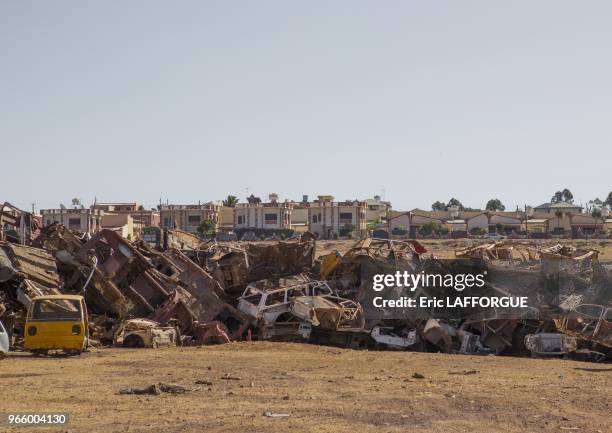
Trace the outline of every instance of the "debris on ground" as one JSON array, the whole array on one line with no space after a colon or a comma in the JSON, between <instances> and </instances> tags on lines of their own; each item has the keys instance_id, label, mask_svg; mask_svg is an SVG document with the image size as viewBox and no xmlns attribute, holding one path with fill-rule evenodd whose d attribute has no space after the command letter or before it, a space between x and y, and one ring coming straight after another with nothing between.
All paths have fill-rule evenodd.
<instances>
[{"instance_id":1,"label":"debris on ground","mask_svg":"<svg viewBox=\"0 0 612 433\"><path fill-rule=\"evenodd\" d=\"M428 351L473 355L561 356L600 362L612 355L612 266L599 264L599 251L558 244L546 247L533 241L507 240L457 247L454 260L441 260L430 254L420 242L370 238L358 240L344 255L337 251L316 257L316 240L308 234L288 240L271 240L263 242L201 241L197 236L177 230L159 230L150 239L131 242L112 230L103 229L90 236L55 223L43 228L33 216L6 203L0 210L2 225L0 244L0 317L17 348L22 342L25 317L30 300L35 296L57 294L81 294L85 297L90 317L89 337L92 345L159 348L164 346L222 344L243 340L297 341L362 349ZM537 308L528 309L523 316L507 316L501 308L456 308L452 311L435 308L397 319L381 308L380 317L372 317L364 307L372 304L373 296L388 295L435 298L449 293L436 287L418 287L409 292L393 286L380 293L371 290L373 275L399 271L430 275L444 275L479 271L487 274L487 282L476 294L480 296L530 296Z\"/></svg>"},{"instance_id":2,"label":"debris on ground","mask_svg":"<svg viewBox=\"0 0 612 433\"><path fill-rule=\"evenodd\" d=\"M265 411L263 414L264 416L274 418L283 418L290 417L290 414L288 413L280 413L268 411Z\"/></svg>"},{"instance_id":3,"label":"debris on ground","mask_svg":"<svg viewBox=\"0 0 612 433\"><path fill-rule=\"evenodd\" d=\"M478 370L464 370L462 371L449 371L448 375L471 375L478 374L481 372Z\"/></svg>"},{"instance_id":4,"label":"debris on ground","mask_svg":"<svg viewBox=\"0 0 612 433\"><path fill-rule=\"evenodd\" d=\"M180 385L174 384L159 383L139 388L132 387L121 389L118 394L127 395L159 395L162 393L178 394L182 394L196 390L197 388L191 389Z\"/></svg>"}]
</instances>

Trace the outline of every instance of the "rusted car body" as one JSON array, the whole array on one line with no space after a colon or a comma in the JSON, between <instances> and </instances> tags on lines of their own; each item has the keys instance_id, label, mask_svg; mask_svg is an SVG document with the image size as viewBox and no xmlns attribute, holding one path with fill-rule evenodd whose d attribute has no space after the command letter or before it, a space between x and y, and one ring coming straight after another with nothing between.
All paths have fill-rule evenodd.
<instances>
[{"instance_id":1,"label":"rusted car body","mask_svg":"<svg viewBox=\"0 0 612 433\"><path fill-rule=\"evenodd\" d=\"M127 320L122 323L117 330L114 339L115 346L132 347L155 348L161 347L176 346L178 339L177 331L174 327L168 326L162 326L157 322L146 319L141 318Z\"/></svg>"},{"instance_id":2,"label":"rusted car body","mask_svg":"<svg viewBox=\"0 0 612 433\"><path fill-rule=\"evenodd\" d=\"M590 304L580 304L564 314L561 318L555 320L558 329L567 334L600 344L608 348L612 348L612 307L606 307L602 305Z\"/></svg>"}]
</instances>

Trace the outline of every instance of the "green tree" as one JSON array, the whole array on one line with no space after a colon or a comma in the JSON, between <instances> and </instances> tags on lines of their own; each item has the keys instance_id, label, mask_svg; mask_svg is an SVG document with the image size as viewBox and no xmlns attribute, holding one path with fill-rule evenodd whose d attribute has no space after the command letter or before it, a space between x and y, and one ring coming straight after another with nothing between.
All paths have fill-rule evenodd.
<instances>
[{"instance_id":1,"label":"green tree","mask_svg":"<svg viewBox=\"0 0 612 433\"><path fill-rule=\"evenodd\" d=\"M223 200L223 205L227 207L235 207L239 200L236 196L230 195L229 194L225 200Z\"/></svg>"},{"instance_id":2,"label":"green tree","mask_svg":"<svg viewBox=\"0 0 612 433\"><path fill-rule=\"evenodd\" d=\"M599 198L595 198L594 200L589 200L587 203L586 208L586 212L590 212L595 209L600 208L604 205L604 201L603 203Z\"/></svg>"},{"instance_id":3,"label":"green tree","mask_svg":"<svg viewBox=\"0 0 612 433\"><path fill-rule=\"evenodd\" d=\"M602 212L600 208L593 208L592 213L591 211L591 216L595 218L601 218L602 216Z\"/></svg>"},{"instance_id":4,"label":"green tree","mask_svg":"<svg viewBox=\"0 0 612 433\"><path fill-rule=\"evenodd\" d=\"M569 189L565 188L565 189L555 192L552 197L551 200L552 203L557 203L562 202L573 203L573 195Z\"/></svg>"},{"instance_id":5,"label":"green tree","mask_svg":"<svg viewBox=\"0 0 612 433\"><path fill-rule=\"evenodd\" d=\"M444 235L448 233L448 229L439 223L433 221L424 224L420 227L419 232L422 235L427 236L433 234L440 235Z\"/></svg>"},{"instance_id":6,"label":"green tree","mask_svg":"<svg viewBox=\"0 0 612 433\"><path fill-rule=\"evenodd\" d=\"M606 199L603 203L604 204L610 207L612 207L612 190L608 195Z\"/></svg>"},{"instance_id":7,"label":"green tree","mask_svg":"<svg viewBox=\"0 0 612 433\"><path fill-rule=\"evenodd\" d=\"M502 202L498 199L490 199L487 203L485 209L491 211L504 211L505 207Z\"/></svg>"},{"instance_id":8,"label":"green tree","mask_svg":"<svg viewBox=\"0 0 612 433\"><path fill-rule=\"evenodd\" d=\"M461 202L455 198L451 198L447 204L446 208L448 208L452 206L456 206L460 209L458 210L465 210L465 209Z\"/></svg>"},{"instance_id":9,"label":"green tree","mask_svg":"<svg viewBox=\"0 0 612 433\"><path fill-rule=\"evenodd\" d=\"M484 228L480 227L475 227L471 229L470 230L470 234L474 236L484 235L486 232L486 230Z\"/></svg>"},{"instance_id":10,"label":"green tree","mask_svg":"<svg viewBox=\"0 0 612 433\"><path fill-rule=\"evenodd\" d=\"M204 237L209 236L211 236L215 234L215 229L216 225L215 222L210 219L206 219L202 221L201 222L197 229L196 229L199 235Z\"/></svg>"},{"instance_id":11,"label":"green tree","mask_svg":"<svg viewBox=\"0 0 612 433\"><path fill-rule=\"evenodd\" d=\"M553 203L557 203L563 201L563 195L562 191L556 191L551 198L551 202Z\"/></svg>"},{"instance_id":12,"label":"green tree","mask_svg":"<svg viewBox=\"0 0 612 433\"><path fill-rule=\"evenodd\" d=\"M381 224L381 220L382 219L378 218L377 219L373 221L366 224L366 229L369 231L373 231L379 223L380 224Z\"/></svg>"},{"instance_id":13,"label":"green tree","mask_svg":"<svg viewBox=\"0 0 612 433\"><path fill-rule=\"evenodd\" d=\"M261 203L261 198L257 197L252 194L248 197L247 196L247 200L249 204L256 204Z\"/></svg>"},{"instance_id":14,"label":"green tree","mask_svg":"<svg viewBox=\"0 0 612 433\"><path fill-rule=\"evenodd\" d=\"M431 207L433 211L442 211L446 210L446 204L442 202L438 201L434 202Z\"/></svg>"}]
</instances>

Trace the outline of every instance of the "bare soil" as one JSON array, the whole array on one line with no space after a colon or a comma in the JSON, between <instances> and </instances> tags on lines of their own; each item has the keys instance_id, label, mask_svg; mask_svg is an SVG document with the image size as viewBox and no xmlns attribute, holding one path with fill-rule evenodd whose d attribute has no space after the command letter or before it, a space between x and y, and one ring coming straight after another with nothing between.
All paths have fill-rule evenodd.
<instances>
[{"instance_id":1,"label":"bare soil","mask_svg":"<svg viewBox=\"0 0 612 433\"><path fill-rule=\"evenodd\" d=\"M125 432L403 432L407 431L432 432L611 432L612 368L610 364L594 364L555 359L538 359L486 356L482 357L426 353L359 351L303 344L255 342L243 342L198 348L134 349L107 348L94 350L79 357L59 358L37 358L25 353L11 353L0 365L0 411L54 411L70 412L70 424L60 429L48 428L0 427L2 431ZM179 384L195 390L182 395L120 395L119 390L128 387L143 387L161 382ZM264 412L290 414L283 418L266 417ZM227 373L236 380L222 379ZM195 383L210 380L211 385ZM417 373L424 378L413 377Z\"/></svg>"}]
</instances>

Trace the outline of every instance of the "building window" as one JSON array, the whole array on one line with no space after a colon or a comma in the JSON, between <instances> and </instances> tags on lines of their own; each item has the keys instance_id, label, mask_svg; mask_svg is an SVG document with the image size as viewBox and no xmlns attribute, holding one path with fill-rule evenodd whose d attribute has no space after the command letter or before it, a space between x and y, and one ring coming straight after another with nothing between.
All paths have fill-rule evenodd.
<instances>
[{"instance_id":1,"label":"building window","mask_svg":"<svg viewBox=\"0 0 612 433\"><path fill-rule=\"evenodd\" d=\"M349 213L341 212L339 215L339 221L341 224L344 223L350 224L353 220L353 216L352 213L348 212Z\"/></svg>"},{"instance_id":2,"label":"building window","mask_svg":"<svg viewBox=\"0 0 612 433\"><path fill-rule=\"evenodd\" d=\"M244 217L241 215L237 217L237 224L243 224Z\"/></svg>"},{"instance_id":3,"label":"building window","mask_svg":"<svg viewBox=\"0 0 612 433\"><path fill-rule=\"evenodd\" d=\"M317 214L313 215L312 220L313 223L317 223L317 215L315 215Z\"/></svg>"},{"instance_id":4,"label":"building window","mask_svg":"<svg viewBox=\"0 0 612 433\"><path fill-rule=\"evenodd\" d=\"M199 225L201 221L201 216L199 215L188 215L187 219L188 223L188 225Z\"/></svg>"},{"instance_id":5,"label":"building window","mask_svg":"<svg viewBox=\"0 0 612 433\"><path fill-rule=\"evenodd\" d=\"M166 228L170 226L170 218L168 217L164 217L163 222L163 226L166 227Z\"/></svg>"},{"instance_id":6,"label":"building window","mask_svg":"<svg viewBox=\"0 0 612 433\"><path fill-rule=\"evenodd\" d=\"M276 224L278 220L278 215L274 213L275 214L273 214L268 213L264 215L264 220L265 224Z\"/></svg>"},{"instance_id":7,"label":"building window","mask_svg":"<svg viewBox=\"0 0 612 433\"><path fill-rule=\"evenodd\" d=\"M68 222L69 228L74 228L79 229L81 226L81 219L79 218L70 218Z\"/></svg>"}]
</instances>

